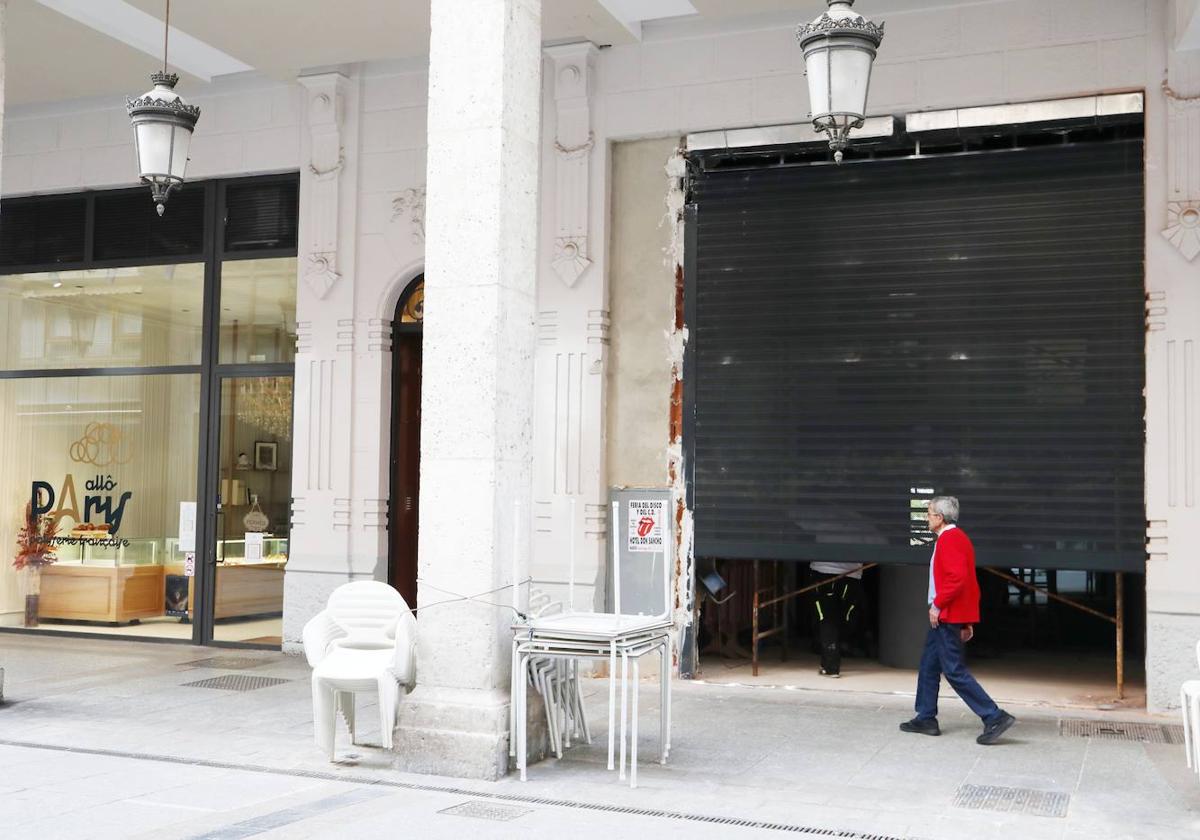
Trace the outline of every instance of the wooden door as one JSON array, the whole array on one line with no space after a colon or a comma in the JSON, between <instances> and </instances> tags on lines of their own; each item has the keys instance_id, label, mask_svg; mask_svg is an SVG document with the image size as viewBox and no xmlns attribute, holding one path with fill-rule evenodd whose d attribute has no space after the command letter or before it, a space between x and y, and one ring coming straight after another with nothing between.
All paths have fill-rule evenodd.
<instances>
[{"instance_id":1,"label":"wooden door","mask_svg":"<svg viewBox=\"0 0 1200 840\"><path fill-rule=\"evenodd\" d=\"M395 333L393 340L392 437L389 537L389 583L403 596L410 607L416 607L419 494L420 415L421 401L422 355L421 332Z\"/></svg>"}]
</instances>

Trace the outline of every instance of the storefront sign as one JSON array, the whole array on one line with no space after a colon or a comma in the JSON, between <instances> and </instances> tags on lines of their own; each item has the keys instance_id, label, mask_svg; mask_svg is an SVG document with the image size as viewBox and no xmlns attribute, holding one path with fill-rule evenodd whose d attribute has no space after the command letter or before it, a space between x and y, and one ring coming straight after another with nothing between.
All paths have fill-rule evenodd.
<instances>
[{"instance_id":1,"label":"storefront sign","mask_svg":"<svg viewBox=\"0 0 1200 840\"><path fill-rule=\"evenodd\" d=\"M628 517L628 552L658 553L664 551L663 526L666 514L667 504L665 499L636 500L632 499L627 503Z\"/></svg>"},{"instance_id":2,"label":"storefront sign","mask_svg":"<svg viewBox=\"0 0 1200 840\"><path fill-rule=\"evenodd\" d=\"M66 474L58 491L49 481L32 481L30 498L34 515L40 516L50 513L60 525L66 517L76 523L69 535L56 538L56 542L108 543L113 541L120 529L126 505L133 497L132 491L119 492L118 482L110 475L101 474L85 480L82 511L73 474Z\"/></svg>"}]
</instances>

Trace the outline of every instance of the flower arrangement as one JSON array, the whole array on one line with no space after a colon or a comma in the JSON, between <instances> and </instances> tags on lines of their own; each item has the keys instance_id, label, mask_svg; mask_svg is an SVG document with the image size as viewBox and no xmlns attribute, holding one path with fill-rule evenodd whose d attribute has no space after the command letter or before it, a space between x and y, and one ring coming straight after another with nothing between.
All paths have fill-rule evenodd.
<instances>
[{"instance_id":1,"label":"flower arrangement","mask_svg":"<svg viewBox=\"0 0 1200 840\"><path fill-rule=\"evenodd\" d=\"M14 568L18 570L29 568L39 569L56 561L54 539L58 534L58 524L53 517L33 513L32 503L27 503L24 523L18 534L17 541L17 553L13 561Z\"/></svg>"}]
</instances>

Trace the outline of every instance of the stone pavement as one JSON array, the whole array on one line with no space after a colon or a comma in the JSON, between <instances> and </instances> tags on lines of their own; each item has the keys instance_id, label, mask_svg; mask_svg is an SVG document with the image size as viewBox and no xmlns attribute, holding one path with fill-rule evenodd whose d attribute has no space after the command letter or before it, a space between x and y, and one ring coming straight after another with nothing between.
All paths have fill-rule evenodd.
<instances>
[{"instance_id":1,"label":"stone pavement","mask_svg":"<svg viewBox=\"0 0 1200 840\"><path fill-rule=\"evenodd\" d=\"M308 671L302 659L264 652L0 634L0 667L6 668L6 705L0 708L0 838L253 838L494 837L527 837L569 831L573 839L633 836L708 838L837 836L881 840L961 838L1123 838L1153 840L1200 837L1200 781L1186 769L1181 745L1060 735L1060 717L1150 723L1156 735L1175 718L1010 707L1020 720L1004 744L986 749L973 743L979 726L956 698L942 704L942 738L905 735L895 728L910 712L911 696L675 683L673 751L668 766L643 762L636 791L605 770L606 684L597 680L587 687L595 742L531 767L527 784L510 777L494 783L405 774L394 770L391 753L339 739L339 762L327 763L312 743ZM648 683L643 690L643 759L656 755L657 690ZM282 682L244 692L185 684L224 675L276 678ZM1058 817L999 810L1023 805ZM359 740L378 744L378 733L366 728ZM982 799L984 785L1002 788L992 800ZM369 728L374 717L363 710L358 717Z\"/></svg>"}]
</instances>

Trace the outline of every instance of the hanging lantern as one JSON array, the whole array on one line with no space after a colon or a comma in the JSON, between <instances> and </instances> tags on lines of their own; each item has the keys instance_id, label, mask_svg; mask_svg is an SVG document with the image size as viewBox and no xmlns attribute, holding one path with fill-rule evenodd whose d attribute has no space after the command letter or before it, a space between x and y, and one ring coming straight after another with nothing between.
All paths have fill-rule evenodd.
<instances>
[{"instance_id":1,"label":"hanging lantern","mask_svg":"<svg viewBox=\"0 0 1200 840\"><path fill-rule=\"evenodd\" d=\"M191 137L200 114L198 106L189 105L173 90L180 77L167 72L167 41L169 34L169 0L167 0L165 25L163 70L152 75L153 89L135 99L127 99L127 108L134 130L135 148L141 180L150 186L158 214L162 215L171 190L184 183Z\"/></svg>"},{"instance_id":2,"label":"hanging lantern","mask_svg":"<svg viewBox=\"0 0 1200 840\"><path fill-rule=\"evenodd\" d=\"M828 8L818 19L797 28L797 37L805 58L813 125L817 131L826 133L836 161L840 163L851 130L862 126L865 116L871 68L883 36L883 24L876 25L852 10L853 0L827 0Z\"/></svg>"}]
</instances>

